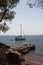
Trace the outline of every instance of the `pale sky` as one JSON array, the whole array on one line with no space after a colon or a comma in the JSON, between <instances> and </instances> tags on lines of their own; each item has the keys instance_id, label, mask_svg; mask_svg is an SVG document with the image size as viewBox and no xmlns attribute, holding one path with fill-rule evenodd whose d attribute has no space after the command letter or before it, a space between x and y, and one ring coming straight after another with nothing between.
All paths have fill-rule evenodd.
<instances>
[{"instance_id":1,"label":"pale sky","mask_svg":"<svg viewBox=\"0 0 43 65\"><path fill-rule=\"evenodd\" d=\"M8 26L10 24L10 28L9 31L8 31L5 33L0 33L0 34L5 35L19 35L20 33L20 24L22 24L23 34L28 35L34 35L43 34L43 10L40 8L29 8L29 6L27 4L27 0L20 0L20 1L16 8L15 9L16 13L15 17L12 21L12 24L9 23L8 22Z\"/></svg>"}]
</instances>

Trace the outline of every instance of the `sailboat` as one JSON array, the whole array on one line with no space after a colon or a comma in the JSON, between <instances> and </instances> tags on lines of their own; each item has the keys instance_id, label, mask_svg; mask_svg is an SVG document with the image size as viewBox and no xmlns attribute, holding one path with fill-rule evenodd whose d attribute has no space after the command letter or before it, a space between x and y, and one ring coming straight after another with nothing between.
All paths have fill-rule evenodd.
<instances>
[{"instance_id":1,"label":"sailboat","mask_svg":"<svg viewBox=\"0 0 43 65\"><path fill-rule=\"evenodd\" d=\"M20 35L15 37L15 41L24 41L25 40L25 36L23 35L22 34L22 24L20 24Z\"/></svg>"}]
</instances>

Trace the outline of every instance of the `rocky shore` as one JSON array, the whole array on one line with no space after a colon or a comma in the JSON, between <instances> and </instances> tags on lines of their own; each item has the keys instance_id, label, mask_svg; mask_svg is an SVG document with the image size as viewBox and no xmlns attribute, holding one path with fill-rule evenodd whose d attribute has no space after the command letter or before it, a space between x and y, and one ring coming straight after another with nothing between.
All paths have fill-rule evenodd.
<instances>
[{"instance_id":1,"label":"rocky shore","mask_svg":"<svg viewBox=\"0 0 43 65\"><path fill-rule=\"evenodd\" d=\"M39 64L29 61L30 62L26 61L26 60L24 55L30 51L35 50L35 45L33 44L24 44L24 45L20 47L12 48L11 47L6 45L2 43L0 43L0 65L37 65Z\"/></svg>"}]
</instances>

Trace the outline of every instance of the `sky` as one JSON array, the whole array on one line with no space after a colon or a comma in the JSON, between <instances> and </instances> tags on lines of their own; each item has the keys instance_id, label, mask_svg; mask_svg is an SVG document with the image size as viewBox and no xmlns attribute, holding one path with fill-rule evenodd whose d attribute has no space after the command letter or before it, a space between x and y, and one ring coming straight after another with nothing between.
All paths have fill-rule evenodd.
<instances>
[{"instance_id":1,"label":"sky","mask_svg":"<svg viewBox=\"0 0 43 65\"><path fill-rule=\"evenodd\" d=\"M8 24L10 28L6 33L2 33L4 32L0 33L0 35L20 35L20 24L22 24L22 31L23 35L39 35L43 34L43 10L40 8L32 7L34 8L29 8L29 6L27 4L27 0L20 0L20 2L18 4L14 9L16 12L15 18L12 20L12 23L8 23Z\"/></svg>"}]
</instances>

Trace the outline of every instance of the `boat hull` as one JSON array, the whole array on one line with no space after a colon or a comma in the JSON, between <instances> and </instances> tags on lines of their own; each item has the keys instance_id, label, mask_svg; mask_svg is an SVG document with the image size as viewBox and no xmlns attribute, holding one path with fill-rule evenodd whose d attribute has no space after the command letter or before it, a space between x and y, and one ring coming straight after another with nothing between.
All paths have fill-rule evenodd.
<instances>
[{"instance_id":1,"label":"boat hull","mask_svg":"<svg viewBox=\"0 0 43 65\"><path fill-rule=\"evenodd\" d=\"M15 41L21 41L25 40L25 37L15 37Z\"/></svg>"}]
</instances>

